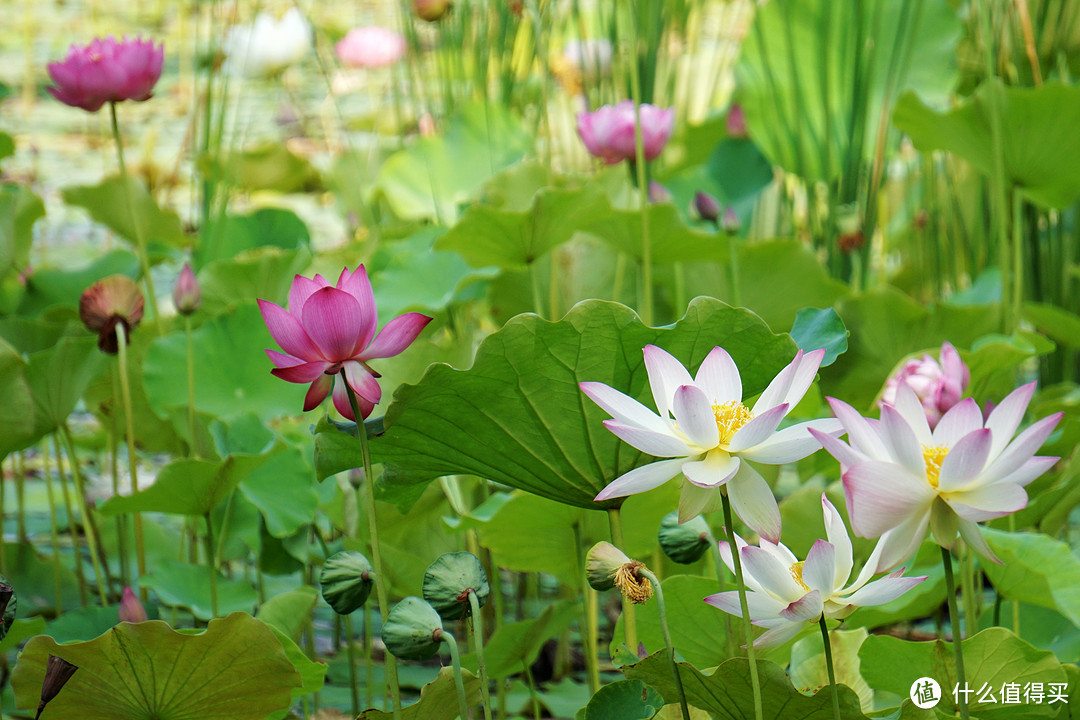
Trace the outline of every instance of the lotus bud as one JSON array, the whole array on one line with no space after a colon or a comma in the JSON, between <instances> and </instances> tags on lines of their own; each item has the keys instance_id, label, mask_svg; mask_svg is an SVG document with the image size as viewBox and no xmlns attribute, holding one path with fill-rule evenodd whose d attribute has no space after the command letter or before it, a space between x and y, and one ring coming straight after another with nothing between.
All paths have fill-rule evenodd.
<instances>
[{"instance_id":1,"label":"lotus bud","mask_svg":"<svg viewBox=\"0 0 1080 720\"><path fill-rule=\"evenodd\" d=\"M712 543L712 537L709 526L700 515L682 524L678 523L678 511L673 511L663 518L658 534L659 543L665 554L674 561L681 564L688 564L693 563L700 559Z\"/></svg>"},{"instance_id":2,"label":"lotus bud","mask_svg":"<svg viewBox=\"0 0 1080 720\"><path fill-rule=\"evenodd\" d=\"M119 350L116 327L122 324L130 344L130 332L135 329L143 317L144 307L144 298L135 281L123 275L113 275L95 283L85 290L80 298L79 314L86 327L93 332L98 333L98 348L109 354L116 354Z\"/></svg>"},{"instance_id":3,"label":"lotus bud","mask_svg":"<svg viewBox=\"0 0 1080 720\"><path fill-rule=\"evenodd\" d=\"M650 181L648 187L648 200L650 204L657 205L655 204L670 203L672 200L672 195L668 189L656 181Z\"/></svg>"},{"instance_id":4,"label":"lotus bud","mask_svg":"<svg viewBox=\"0 0 1080 720\"><path fill-rule=\"evenodd\" d=\"M721 208L717 199L713 195L700 191L695 194L693 201L693 212L701 219L716 224L720 217L721 213Z\"/></svg>"},{"instance_id":5,"label":"lotus bud","mask_svg":"<svg viewBox=\"0 0 1080 720\"><path fill-rule=\"evenodd\" d=\"M599 542L590 549L586 559L586 576L590 586L598 592L618 588L622 594L636 604L642 604L652 597L653 591L651 583L638 575L638 570L645 567L643 563L631 559L609 542Z\"/></svg>"},{"instance_id":6,"label":"lotus bud","mask_svg":"<svg viewBox=\"0 0 1080 720\"><path fill-rule=\"evenodd\" d=\"M382 631L382 638L387 650L399 659L410 660L427 660L436 654L440 645L443 632L442 621L437 611L422 599L415 597L407 597L392 608L388 615Z\"/></svg>"},{"instance_id":7,"label":"lotus bud","mask_svg":"<svg viewBox=\"0 0 1080 720\"><path fill-rule=\"evenodd\" d=\"M487 575L477 556L467 552L455 552L442 555L427 569L423 582L423 597L438 613L444 620L456 620L469 615L471 610L469 592L474 593L481 607L485 604L490 592Z\"/></svg>"},{"instance_id":8,"label":"lotus bud","mask_svg":"<svg viewBox=\"0 0 1080 720\"><path fill-rule=\"evenodd\" d=\"M448 0L414 0L414 10L417 16L426 21L431 22L436 22L442 18L451 9L451 2Z\"/></svg>"},{"instance_id":9,"label":"lotus bud","mask_svg":"<svg viewBox=\"0 0 1080 720\"><path fill-rule=\"evenodd\" d=\"M54 699L79 668L73 664L55 655L49 655L45 675L42 686L40 703L34 720L38 720L47 704Z\"/></svg>"},{"instance_id":10,"label":"lotus bud","mask_svg":"<svg viewBox=\"0 0 1080 720\"><path fill-rule=\"evenodd\" d=\"M140 623L148 620L147 612L136 594L130 586L126 586L123 592L118 614L120 622Z\"/></svg>"},{"instance_id":11,"label":"lotus bud","mask_svg":"<svg viewBox=\"0 0 1080 720\"><path fill-rule=\"evenodd\" d=\"M739 104L733 103L730 107L726 118L725 127L728 136L734 138L744 138L748 137L744 110Z\"/></svg>"},{"instance_id":12,"label":"lotus bud","mask_svg":"<svg viewBox=\"0 0 1080 720\"><path fill-rule=\"evenodd\" d=\"M189 263L185 264L173 288L173 301L178 313L185 316L193 314L201 304L201 290L195 275L192 270Z\"/></svg>"},{"instance_id":13,"label":"lotus bud","mask_svg":"<svg viewBox=\"0 0 1080 720\"><path fill-rule=\"evenodd\" d=\"M374 575L371 564L363 554L353 551L341 551L328 558L323 565L320 578L321 589L323 598L338 615L349 615L362 606L368 598L374 583Z\"/></svg>"},{"instance_id":14,"label":"lotus bud","mask_svg":"<svg viewBox=\"0 0 1080 720\"><path fill-rule=\"evenodd\" d=\"M741 223L738 216L731 206L727 206L724 212L720 222L721 229L725 232L731 235L737 234L740 229Z\"/></svg>"},{"instance_id":15,"label":"lotus bud","mask_svg":"<svg viewBox=\"0 0 1080 720\"><path fill-rule=\"evenodd\" d=\"M17 606L17 599L12 585L3 580L2 576L0 576L0 641L4 638L14 622Z\"/></svg>"}]
</instances>

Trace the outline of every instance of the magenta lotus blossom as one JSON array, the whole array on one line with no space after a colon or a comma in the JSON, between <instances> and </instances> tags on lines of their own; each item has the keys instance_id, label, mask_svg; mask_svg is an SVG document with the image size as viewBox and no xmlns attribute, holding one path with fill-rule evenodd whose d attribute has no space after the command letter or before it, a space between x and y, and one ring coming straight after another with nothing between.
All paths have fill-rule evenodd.
<instances>
[{"instance_id":1,"label":"magenta lotus blossom","mask_svg":"<svg viewBox=\"0 0 1080 720\"><path fill-rule=\"evenodd\" d=\"M335 52L340 61L349 67L362 68L377 68L389 66L398 61L405 53L406 45L404 37L395 31L379 26L368 26L351 29L346 36L335 45Z\"/></svg>"},{"instance_id":2,"label":"magenta lotus blossom","mask_svg":"<svg viewBox=\"0 0 1080 720\"><path fill-rule=\"evenodd\" d=\"M940 352L941 363L926 353L922 358L909 360L895 373L888 380L880 401L881 405L891 405L895 403L898 386L903 382L913 389L923 407L932 430L946 411L959 402L970 380L970 372L951 343L944 342Z\"/></svg>"},{"instance_id":3,"label":"magenta lotus blossom","mask_svg":"<svg viewBox=\"0 0 1080 720\"><path fill-rule=\"evenodd\" d=\"M94 113L107 102L120 102L125 100L142 101L149 99L161 74L163 61L163 46L141 38L116 40L111 36L104 39L97 38L85 46L72 45L65 59L48 65L49 74L56 87L47 88L52 95L65 104Z\"/></svg>"},{"instance_id":4,"label":"magenta lotus blossom","mask_svg":"<svg viewBox=\"0 0 1080 720\"><path fill-rule=\"evenodd\" d=\"M271 373L289 382L311 384L304 403L304 411L315 409L333 390L333 402L338 411L347 418L356 420L349 403L346 384L354 391L363 418L368 417L381 398L381 389L377 381L379 375L367 365L370 360L398 355L410 345L432 318L415 312L402 315L392 320L376 335L377 319L375 300L365 267L361 265L353 272L343 269L335 287L320 275L310 278L296 275L290 290L288 311L273 303L259 299L259 305L270 334L285 352L265 350L275 367Z\"/></svg>"},{"instance_id":5,"label":"magenta lotus blossom","mask_svg":"<svg viewBox=\"0 0 1080 720\"><path fill-rule=\"evenodd\" d=\"M635 138L635 109L633 101L625 100L613 106L604 106L591 113L582 113L577 116L578 133L590 154L603 160L609 165L625 160L633 161L636 157ZM644 155L647 160L653 160L662 152L673 131L674 109L662 109L650 104L641 104L640 109Z\"/></svg>"}]
</instances>

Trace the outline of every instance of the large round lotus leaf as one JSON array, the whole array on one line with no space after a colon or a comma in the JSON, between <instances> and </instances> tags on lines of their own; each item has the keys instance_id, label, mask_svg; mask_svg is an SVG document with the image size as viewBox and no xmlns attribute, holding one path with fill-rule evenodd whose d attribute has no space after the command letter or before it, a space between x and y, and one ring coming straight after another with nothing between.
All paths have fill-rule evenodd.
<instances>
[{"instance_id":1,"label":"large round lotus leaf","mask_svg":"<svg viewBox=\"0 0 1080 720\"><path fill-rule=\"evenodd\" d=\"M373 585L372 566L363 554L353 551L343 551L334 554L326 560L321 572L320 581L323 599L340 615L349 615L364 604L369 596Z\"/></svg>"},{"instance_id":2,"label":"large round lotus leaf","mask_svg":"<svg viewBox=\"0 0 1080 720\"><path fill-rule=\"evenodd\" d=\"M690 564L699 560L709 547L711 538L710 528L702 516L698 516L685 523L679 524L678 519L678 512L674 511L665 516L658 532L658 540L665 554L674 561L681 564Z\"/></svg>"},{"instance_id":3,"label":"large round lotus leaf","mask_svg":"<svg viewBox=\"0 0 1080 720\"><path fill-rule=\"evenodd\" d=\"M455 552L443 554L426 571L423 583L423 597L438 613L444 620L456 620L470 614L470 603L467 592L475 592L480 607L485 604L490 592L487 575L478 558L469 552Z\"/></svg>"},{"instance_id":4,"label":"large round lotus leaf","mask_svg":"<svg viewBox=\"0 0 1080 720\"><path fill-rule=\"evenodd\" d=\"M438 613L425 601L416 597L407 597L392 608L383 627L382 636L386 649L399 659L412 660L426 660L435 655L441 642L436 635L436 631L442 631L442 621Z\"/></svg>"},{"instance_id":5,"label":"large round lotus leaf","mask_svg":"<svg viewBox=\"0 0 1080 720\"><path fill-rule=\"evenodd\" d=\"M205 632L197 635L180 634L161 621L121 624L90 642L61 645L48 636L36 636L26 645L10 678L18 708L36 709L49 655L56 655L80 668L42 713L42 720L53 718L85 718L89 720L260 720L291 706L291 689L300 686L302 680L269 626L244 613L234 613L225 618L211 621Z\"/></svg>"}]
</instances>

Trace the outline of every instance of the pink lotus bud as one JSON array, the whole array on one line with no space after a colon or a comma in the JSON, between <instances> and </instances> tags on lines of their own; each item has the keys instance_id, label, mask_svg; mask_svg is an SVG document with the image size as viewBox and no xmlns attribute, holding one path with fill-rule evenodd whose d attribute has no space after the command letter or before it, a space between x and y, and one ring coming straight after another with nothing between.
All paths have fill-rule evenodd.
<instances>
[{"instance_id":1,"label":"pink lotus bud","mask_svg":"<svg viewBox=\"0 0 1080 720\"><path fill-rule=\"evenodd\" d=\"M654 204L670 203L672 200L672 195L668 189L654 180L649 182L648 191L648 200L650 204Z\"/></svg>"},{"instance_id":2,"label":"pink lotus bud","mask_svg":"<svg viewBox=\"0 0 1080 720\"><path fill-rule=\"evenodd\" d=\"M429 22L436 22L442 18L450 9L452 3L448 0L414 0L414 10L417 16L422 19Z\"/></svg>"},{"instance_id":3,"label":"pink lotus bud","mask_svg":"<svg viewBox=\"0 0 1080 720\"><path fill-rule=\"evenodd\" d=\"M698 218L715 224L718 222L721 212L720 204L715 197L699 190L695 195L693 200L692 209Z\"/></svg>"},{"instance_id":4,"label":"pink lotus bud","mask_svg":"<svg viewBox=\"0 0 1080 720\"><path fill-rule=\"evenodd\" d=\"M51 94L65 104L95 113L107 102L120 102L125 100L144 101L151 97L153 89L161 74L163 59L163 46L140 38L132 40L125 38L118 42L111 36L104 39L96 38L86 46L71 45L65 60L48 64L48 72L56 87L47 88Z\"/></svg>"},{"instance_id":5,"label":"pink lotus bud","mask_svg":"<svg viewBox=\"0 0 1080 720\"><path fill-rule=\"evenodd\" d=\"M353 28L341 41L335 44L335 52L340 61L347 66L357 68L377 68L389 66L398 61L405 54L406 44L404 37L395 31L379 26Z\"/></svg>"},{"instance_id":6,"label":"pink lotus bud","mask_svg":"<svg viewBox=\"0 0 1080 720\"><path fill-rule=\"evenodd\" d=\"M740 219L731 206L727 206L721 219L721 228L726 232L730 234L734 234L738 232L741 226Z\"/></svg>"},{"instance_id":7,"label":"pink lotus bud","mask_svg":"<svg viewBox=\"0 0 1080 720\"><path fill-rule=\"evenodd\" d=\"M590 154L603 160L608 164L615 164L624 160L636 160L635 133L635 109L633 101L625 100L613 106L604 106L591 113L582 113L577 116L578 133ZM650 104L641 104L640 112L645 160L652 160L659 156L672 134L674 119L674 109L662 109Z\"/></svg>"},{"instance_id":8,"label":"pink lotus bud","mask_svg":"<svg viewBox=\"0 0 1080 720\"><path fill-rule=\"evenodd\" d=\"M729 137L738 138L744 138L748 137L748 133L743 108L738 103L734 103L730 106L726 121L726 131Z\"/></svg>"},{"instance_id":9,"label":"pink lotus bud","mask_svg":"<svg viewBox=\"0 0 1080 720\"><path fill-rule=\"evenodd\" d=\"M144 607L136 594L130 586L126 586L123 592L118 614L120 622L140 623L148 620L148 616Z\"/></svg>"},{"instance_id":10,"label":"pink lotus bud","mask_svg":"<svg viewBox=\"0 0 1080 720\"><path fill-rule=\"evenodd\" d=\"M935 427L942 415L959 401L970 381L970 372L951 343L944 342L940 352L940 362L926 354L920 359L909 360L888 380L880 401L881 405L892 405L895 401L899 383L905 383L914 391L921 403L931 428Z\"/></svg>"},{"instance_id":11,"label":"pink lotus bud","mask_svg":"<svg viewBox=\"0 0 1080 720\"><path fill-rule=\"evenodd\" d=\"M186 262L173 288L173 301L178 313L185 316L193 314L201 304L201 291L198 281L189 264Z\"/></svg>"}]
</instances>

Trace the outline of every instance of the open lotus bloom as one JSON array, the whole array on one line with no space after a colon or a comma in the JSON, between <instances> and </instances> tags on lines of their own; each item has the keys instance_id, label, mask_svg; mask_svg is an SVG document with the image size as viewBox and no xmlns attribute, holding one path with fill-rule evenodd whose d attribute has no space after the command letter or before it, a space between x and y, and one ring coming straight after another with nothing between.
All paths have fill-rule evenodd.
<instances>
[{"instance_id":1,"label":"open lotus bloom","mask_svg":"<svg viewBox=\"0 0 1080 720\"><path fill-rule=\"evenodd\" d=\"M894 405L898 386L905 383L914 391L922 405L931 429L939 422L943 414L959 401L970 380L969 370L960 357L953 345L945 341L940 350L940 362L929 355L924 354L922 359L911 359L888 379L880 401L881 405Z\"/></svg>"},{"instance_id":2,"label":"open lotus bloom","mask_svg":"<svg viewBox=\"0 0 1080 720\"><path fill-rule=\"evenodd\" d=\"M825 351L798 352L793 361L778 373L751 409L743 404L740 372L724 348L715 347L702 363L694 379L676 358L658 347L650 345L644 348L645 363L653 396L659 414L613 388L598 382L581 382L582 391L613 417L604 422L605 427L628 444L653 456L671 458L637 468L612 481L595 499L602 500L645 492L682 473L687 481L683 483L679 509L679 522L685 522L704 511L725 484L735 513L753 530L774 542L780 540L781 522L777 503L768 484L746 460L769 464L782 464L802 459L820 448L820 442L807 432L812 427L823 433L842 433L841 423L834 419L813 420L778 429L788 412L803 398L816 374Z\"/></svg>"},{"instance_id":3,"label":"open lotus bloom","mask_svg":"<svg viewBox=\"0 0 1080 720\"><path fill-rule=\"evenodd\" d=\"M848 583L853 566L852 544L840 514L823 494L822 501L827 540L817 540L811 548L805 561L800 561L785 545L761 539L759 547L749 545L736 535L747 590L746 599L751 620L754 624L769 629L754 641L754 647L781 645L799 633L805 623L818 621L820 617L843 619L860 607L879 605L892 601L927 577L902 577L902 570L871 582L883 545L879 543L853 583ZM742 617L738 590L707 596L704 601L734 615ZM734 571L733 560L729 542L720 542L719 549L724 562Z\"/></svg>"},{"instance_id":4,"label":"open lotus bloom","mask_svg":"<svg viewBox=\"0 0 1080 720\"><path fill-rule=\"evenodd\" d=\"M48 64L48 72L55 86L48 89L51 94L65 104L94 112L107 102L121 102L125 100L142 101L149 99L161 74L164 54L162 45L156 45L150 40L122 38L119 42L110 36L104 39L97 38L85 46L71 45L65 60Z\"/></svg>"},{"instance_id":5,"label":"open lotus bloom","mask_svg":"<svg viewBox=\"0 0 1080 720\"><path fill-rule=\"evenodd\" d=\"M353 273L344 268L335 287L319 274L312 279L296 275L290 290L288 311L269 301L258 301L270 334L285 352L265 350L275 367L271 373L289 382L311 384L304 403L304 412L314 409L333 391L333 404L342 415L352 420L357 420L350 406L345 383L354 391L363 418L368 417L382 396L377 374L368 364L370 360L395 356L404 351L432 319L419 313L407 313L392 320L376 335L377 315L375 300L364 266L360 265Z\"/></svg>"},{"instance_id":6,"label":"open lotus bloom","mask_svg":"<svg viewBox=\"0 0 1080 720\"><path fill-rule=\"evenodd\" d=\"M340 61L347 66L357 68L379 68L389 66L401 59L406 50L406 41L400 33L381 26L368 26L351 29L346 36L335 45L335 52Z\"/></svg>"},{"instance_id":7,"label":"open lotus bloom","mask_svg":"<svg viewBox=\"0 0 1080 720\"><path fill-rule=\"evenodd\" d=\"M312 31L308 22L296 8L291 8L278 20L266 13L259 13L252 24L229 27L221 48L228 59L227 67L232 74L256 77L276 74L301 59L312 49Z\"/></svg>"},{"instance_id":8,"label":"open lotus bloom","mask_svg":"<svg viewBox=\"0 0 1080 720\"><path fill-rule=\"evenodd\" d=\"M614 164L624 160L636 160L636 140L635 136L636 116L634 101L626 100L614 105L601 107L590 113L582 113L577 116L577 130L590 155L603 159L608 164ZM672 134L674 122L674 110L643 103L639 106L642 129L643 152L646 160L652 160L659 156Z\"/></svg>"},{"instance_id":9,"label":"open lotus bloom","mask_svg":"<svg viewBox=\"0 0 1080 720\"><path fill-rule=\"evenodd\" d=\"M880 421L868 420L844 402L829 398L830 405L848 433L849 444L832 437L817 435L825 448L841 462L847 506L855 534L868 538L881 537L883 546L877 570L884 571L895 567L914 553L930 528L938 545L951 549L958 533L979 556L1000 563L982 537L976 523L1004 516L1025 508L1028 500L1024 487L1051 467L1060 458L1034 456L1060 419L1062 412L1037 421L1013 439L1034 391L1034 382L1011 392L985 419L975 400L965 399L946 412L932 432L916 392L906 384L898 386L895 404L883 406Z\"/></svg>"}]
</instances>

